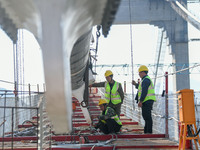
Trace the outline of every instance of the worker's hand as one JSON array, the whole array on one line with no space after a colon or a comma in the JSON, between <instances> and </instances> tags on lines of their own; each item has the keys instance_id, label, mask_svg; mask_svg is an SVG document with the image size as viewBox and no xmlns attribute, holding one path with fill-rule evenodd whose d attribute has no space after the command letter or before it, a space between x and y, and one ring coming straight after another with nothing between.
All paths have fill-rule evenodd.
<instances>
[{"instance_id":1,"label":"worker's hand","mask_svg":"<svg viewBox=\"0 0 200 150\"><path fill-rule=\"evenodd\" d=\"M132 84L134 85L138 84L133 80L132 79Z\"/></svg>"},{"instance_id":2,"label":"worker's hand","mask_svg":"<svg viewBox=\"0 0 200 150\"><path fill-rule=\"evenodd\" d=\"M138 107L142 107L142 102L139 102L138 105Z\"/></svg>"}]
</instances>

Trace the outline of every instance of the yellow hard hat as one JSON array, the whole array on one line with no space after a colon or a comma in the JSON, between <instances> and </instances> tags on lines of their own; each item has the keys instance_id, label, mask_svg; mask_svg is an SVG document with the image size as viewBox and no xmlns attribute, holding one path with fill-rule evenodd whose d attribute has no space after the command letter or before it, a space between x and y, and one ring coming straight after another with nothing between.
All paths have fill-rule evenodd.
<instances>
[{"instance_id":1,"label":"yellow hard hat","mask_svg":"<svg viewBox=\"0 0 200 150\"><path fill-rule=\"evenodd\" d=\"M108 102L104 99L100 99L98 105L107 104Z\"/></svg>"},{"instance_id":2,"label":"yellow hard hat","mask_svg":"<svg viewBox=\"0 0 200 150\"><path fill-rule=\"evenodd\" d=\"M107 70L105 73L105 77L107 77L114 74L112 72L111 70Z\"/></svg>"},{"instance_id":3,"label":"yellow hard hat","mask_svg":"<svg viewBox=\"0 0 200 150\"><path fill-rule=\"evenodd\" d=\"M147 71L148 71L148 69L145 65L141 65L138 70L138 72Z\"/></svg>"}]
</instances>

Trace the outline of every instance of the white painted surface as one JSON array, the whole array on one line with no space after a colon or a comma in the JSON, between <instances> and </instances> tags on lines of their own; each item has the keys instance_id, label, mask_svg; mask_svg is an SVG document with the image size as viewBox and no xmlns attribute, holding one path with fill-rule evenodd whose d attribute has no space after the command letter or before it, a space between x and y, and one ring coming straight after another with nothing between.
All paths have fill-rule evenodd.
<instances>
[{"instance_id":1,"label":"white painted surface","mask_svg":"<svg viewBox=\"0 0 200 150\"><path fill-rule=\"evenodd\" d=\"M90 30L93 26L101 23L101 21L105 5L106 5L106 0L41 0L0 0L2 7L4 7L8 16L12 19L14 24L19 28L24 28L28 30L33 33L38 40L42 49L43 53L44 69L46 85L46 89L47 111L54 128L55 133L68 133L72 128L71 122L72 112L72 105L71 101L72 97L71 85L70 62L70 57L73 46L77 39L82 35ZM83 110L86 114L88 113L84 110ZM87 121L90 121L89 117Z\"/></svg>"}]
</instances>

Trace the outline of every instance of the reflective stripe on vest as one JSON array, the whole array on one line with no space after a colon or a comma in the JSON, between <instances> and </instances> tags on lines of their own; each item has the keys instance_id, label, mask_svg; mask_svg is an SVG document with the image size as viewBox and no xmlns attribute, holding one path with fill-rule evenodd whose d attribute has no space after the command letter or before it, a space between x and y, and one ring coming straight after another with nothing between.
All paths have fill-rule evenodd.
<instances>
[{"instance_id":1,"label":"reflective stripe on vest","mask_svg":"<svg viewBox=\"0 0 200 150\"><path fill-rule=\"evenodd\" d=\"M119 118L118 115L116 115L110 118L113 119L120 125L122 125L122 123ZM105 113L106 116L108 110L110 107L107 107ZM101 120L102 122L106 124L106 121L105 120ZM101 115L103 115L102 112ZM113 108L111 108L111 109L112 109Z\"/></svg>"},{"instance_id":2,"label":"reflective stripe on vest","mask_svg":"<svg viewBox=\"0 0 200 150\"><path fill-rule=\"evenodd\" d=\"M143 103L149 100L153 100L156 101L155 91L154 90L154 86L152 81L149 76L146 76L141 82L139 85L138 90L138 95L139 101L141 96L142 90L142 83L145 78L149 79L151 83L148 88L148 91L146 96L144 100L143 99Z\"/></svg>"},{"instance_id":3,"label":"reflective stripe on vest","mask_svg":"<svg viewBox=\"0 0 200 150\"><path fill-rule=\"evenodd\" d=\"M113 86L112 91L110 87L109 82L106 82L105 85L105 98L109 104L110 100L112 100L110 101L114 104L116 104L121 103L121 99L120 95L117 90L118 90L119 86L119 83L115 81L114 85Z\"/></svg>"}]
</instances>

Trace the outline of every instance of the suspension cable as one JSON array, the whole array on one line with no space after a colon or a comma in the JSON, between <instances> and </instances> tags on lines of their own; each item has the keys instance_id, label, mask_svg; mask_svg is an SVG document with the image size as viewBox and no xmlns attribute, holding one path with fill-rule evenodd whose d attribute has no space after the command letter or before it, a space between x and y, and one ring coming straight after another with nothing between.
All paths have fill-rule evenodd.
<instances>
[{"instance_id":1,"label":"suspension cable","mask_svg":"<svg viewBox=\"0 0 200 150\"><path fill-rule=\"evenodd\" d=\"M172 73L167 74L169 75L173 75L187 70L198 67L200 66L200 64L196 64L192 66L187 68L182 69ZM162 76L164 75L160 76L157 76L157 78L160 78L165 76L166 75Z\"/></svg>"}]
</instances>

